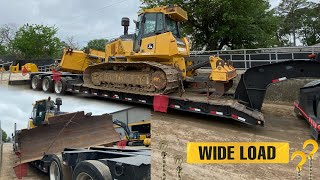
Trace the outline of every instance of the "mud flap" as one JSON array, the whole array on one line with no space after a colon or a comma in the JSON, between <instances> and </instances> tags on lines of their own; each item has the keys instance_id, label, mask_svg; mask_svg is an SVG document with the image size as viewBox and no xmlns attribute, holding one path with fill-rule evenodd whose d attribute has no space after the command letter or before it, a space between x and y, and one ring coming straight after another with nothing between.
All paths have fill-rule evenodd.
<instances>
[{"instance_id":1,"label":"mud flap","mask_svg":"<svg viewBox=\"0 0 320 180\"><path fill-rule=\"evenodd\" d=\"M15 174L18 179L22 179L22 178L27 176L28 168L28 164L26 163L22 163L24 164L18 164L17 166L13 167Z\"/></svg>"},{"instance_id":2,"label":"mud flap","mask_svg":"<svg viewBox=\"0 0 320 180\"><path fill-rule=\"evenodd\" d=\"M155 112L161 112L166 113L168 108L169 98L168 96L164 95L156 95L154 96L153 107Z\"/></svg>"},{"instance_id":3,"label":"mud flap","mask_svg":"<svg viewBox=\"0 0 320 180\"><path fill-rule=\"evenodd\" d=\"M20 163L25 163L41 159L46 154L54 154L61 153L66 148L86 148L92 146L96 146L115 142L120 140L119 134L115 131L112 120L112 116L107 114L105 115L96 116L84 115L84 111L74 113L59 115L48 119L49 124L40 126L32 129L24 129L19 133L17 134L18 140L18 152L20 152Z\"/></svg>"}]
</instances>

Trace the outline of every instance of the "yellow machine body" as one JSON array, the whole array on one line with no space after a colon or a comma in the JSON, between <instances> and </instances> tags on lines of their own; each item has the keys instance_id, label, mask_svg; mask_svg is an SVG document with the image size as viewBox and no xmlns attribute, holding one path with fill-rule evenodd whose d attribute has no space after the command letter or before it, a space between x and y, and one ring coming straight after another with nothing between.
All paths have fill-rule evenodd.
<instances>
[{"instance_id":1,"label":"yellow machine body","mask_svg":"<svg viewBox=\"0 0 320 180\"><path fill-rule=\"evenodd\" d=\"M106 45L106 62L109 60L115 61L132 62L155 62L176 67L184 78L191 77L196 74L193 70L187 71L188 67L194 64L191 62L186 62L185 57L190 57L190 46L186 37L178 37L169 31L170 32L157 33L153 35L148 35L142 38L139 51L135 51L134 45L135 41L134 38L124 38L126 37L119 38L111 42ZM139 18L146 14L156 14L163 13L165 17L171 19L175 22L183 22L188 20L187 12L181 8L176 6L168 7L165 6L142 10L139 14ZM225 64L225 61L218 66L213 62L211 64L212 70L209 80L216 81L227 82L235 77L235 69L230 65ZM139 36L138 31L135 36ZM216 59L213 57L209 57L211 58Z\"/></svg>"},{"instance_id":2,"label":"yellow machine body","mask_svg":"<svg viewBox=\"0 0 320 180\"><path fill-rule=\"evenodd\" d=\"M183 89L184 82L195 83L201 83L212 86L211 90L215 91L217 95L221 95L231 88L232 84L232 80L236 77L236 71L230 63L219 58L213 56L209 58L204 62L200 63L194 58L190 56L190 45L188 40L180 31L180 23L188 20L187 12L177 6L166 6L142 10L139 14L136 22L136 30L135 34L128 34L128 28L131 21L127 18L122 18L121 22L124 27L124 35L106 44L105 51L105 62L89 66L84 72L83 78L85 87L114 91L127 92L138 94L152 93L159 94L168 94ZM199 77L196 70L207 65L211 65L211 71L207 77Z\"/></svg>"},{"instance_id":3,"label":"yellow machine body","mask_svg":"<svg viewBox=\"0 0 320 180\"><path fill-rule=\"evenodd\" d=\"M126 135L124 139L132 142L137 141L142 141L144 145L145 146L147 147L151 145L151 140L150 136L146 135L149 134L149 135L151 134L151 130L147 132L142 132L138 130L139 131L131 131L132 134L140 134L137 137L139 138L131 138ZM149 121L143 121L139 122L133 123L128 124L128 127L131 127L131 130L133 126L137 127L141 127L145 125L149 125L151 128L150 124L152 123ZM115 128L123 128L118 125L114 125Z\"/></svg>"},{"instance_id":4,"label":"yellow machine body","mask_svg":"<svg viewBox=\"0 0 320 180\"><path fill-rule=\"evenodd\" d=\"M212 70L209 79L212 81L224 81L226 82L236 77L237 75L235 68L230 64L224 61L219 57L213 56L210 57L210 62Z\"/></svg>"},{"instance_id":5,"label":"yellow machine body","mask_svg":"<svg viewBox=\"0 0 320 180\"><path fill-rule=\"evenodd\" d=\"M28 123L28 127L27 125L28 129L32 129L38 126L35 126L32 119L29 119Z\"/></svg>"},{"instance_id":6,"label":"yellow machine body","mask_svg":"<svg viewBox=\"0 0 320 180\"><path fill-rule=\"evenodd\" d=\"M81 73L90 65L103 62L105 57L105 53L97 50L90 49L88 53L81 51L70 49L64 49L64 51L63 56L59 65L59 66L62 71L76 73Z\"/></svg>"},{"instance_id":7,"label":"yellow machine body","mask_svg":"<svg viewBox=\"0 0 320 180\"><path fill-rule=\"evenodd\" d=\"M21 69L27 68L25 69L29 72L38 72L38 68L36 64L32 63L29 63L25 64L24 67L23 65Z\"/></svg>"},{"instance_id":8,"label":"yellow machine body","mask_svg":"<svg viewBox=\"0 0 320 180\"><path fill-rule=\"evenodd\" d=\"M12 73L18 73L19 71L19 62L16 66L10 65L10 69Z\"/></svg>"}]
</instances>

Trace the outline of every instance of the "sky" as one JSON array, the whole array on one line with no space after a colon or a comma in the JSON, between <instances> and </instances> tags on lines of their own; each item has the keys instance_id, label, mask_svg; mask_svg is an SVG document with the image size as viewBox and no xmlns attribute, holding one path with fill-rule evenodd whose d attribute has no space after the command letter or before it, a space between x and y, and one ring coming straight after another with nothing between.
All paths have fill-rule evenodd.
<instances>
[{"instance_id":1,"label":"sky","mask_svg":"<svg viewBox=\"0 0 320 180\"><path fill-rule=\"evenodd\" d=\"M133 19L136 19L137 13L141 4L139 0L96 0L92 1L82 0L67 0L69 1L61 0L0 0L0 26L4 24L14 24L20 26L26 23L33 24L42 24L51 26L55 25L59 29L58 33L58 37L64 40L69 37L74 37L77 43L81 45L86 44L89 40L97 38L115 38L119 36L123 33L123 28L121 25L121 17L129 17L131 20L131 27L128 32L134 32Z\"/></svg>"},{"instance_id":2,"label":"sky","mask_svg":"<svg viewBox=\"0 0 320 180\"><path fill-rule=\"evenodd\" d=\"M136 19L137 13L142 5L139 0L95 0L93 1L81 0L5 0L0 0L0 26L4 24L14 24L18 27L26 23L33 24L42 24L51 26L55 25L59 29L58 33L58 37L63 40L73 37L75 43L82 47L86 45L89 40L100 38L110 39L118 37L123 34L123 28L121 25L121 17L129 17L131 21L131 26L128 28L130 33L134 32L133 20ZM279 4L280 0L269 0L273 8ZM320 0L312 0L318 3Z\"/></svg>"}]
</instances>

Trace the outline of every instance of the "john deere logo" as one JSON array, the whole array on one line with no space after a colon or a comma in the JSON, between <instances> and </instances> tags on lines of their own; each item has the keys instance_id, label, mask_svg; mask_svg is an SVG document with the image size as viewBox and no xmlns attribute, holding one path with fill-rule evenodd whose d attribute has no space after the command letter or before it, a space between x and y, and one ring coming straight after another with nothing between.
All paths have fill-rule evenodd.
<instances>
[{"instance_id":1,"label":"john deere logo","mask_svg":"<svg viewBox=\"0 0 320 180\"><path fill-rule=\"evenodd\" d=\"M148 44L147 48L149 49L153 49L154 48L154 44L150 43L151 44Z\"/></svg>"}]
</instances>

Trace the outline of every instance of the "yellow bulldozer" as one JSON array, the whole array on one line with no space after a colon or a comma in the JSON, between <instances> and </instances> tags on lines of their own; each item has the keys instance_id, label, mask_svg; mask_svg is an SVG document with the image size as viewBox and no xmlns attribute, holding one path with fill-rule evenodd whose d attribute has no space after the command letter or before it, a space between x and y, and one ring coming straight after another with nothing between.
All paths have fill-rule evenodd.
<instances>
[{"instance_id":1,"label":"yellow bulldozer","mask_svg":"<svg viewBox=\"0 0 320 180\"><path fill-rule=\"evenodd\" d=\"M222 94L228 90L232 85L233 80L237 75L235 69L232 64L216 56L212 56L205 62L197 63L196 59L190 57L190 47L187 38L182 36L180 29L180 23L188 20L187 12L177 6L166 6L142 10L138 16L138 20L134 21L136 26L136 30L135 34L128 34L128 28L130 24L129 18L122 18L122 26L124 26L124 35L108 43L105 49L105 62L94 64L85 69L83 78L85 87L122 92L127 92L139 94L166 94L183 89L186 84L195 83L204 83L210 87L216 94ZM206 76L198 76L196 70L210 64L212 71Z\"/></svg>"},{"instance_id":2,"label":"yellow bulldozer","mask_svg":"<svg viewBox=\"0 0 320 180\"><path fill-rule=\"evenodd\" d=\"M65 49L64 49L62 58L60 62L56 65L56 69L60 70L64 72L77 73L83 73L84 70L90 65L99 63L104 62L105 54L104 52L99 51L92 49L87 49L83 51L77 50L75 50L71 48L67 48Z\"/></svg>"}]
</instances>

